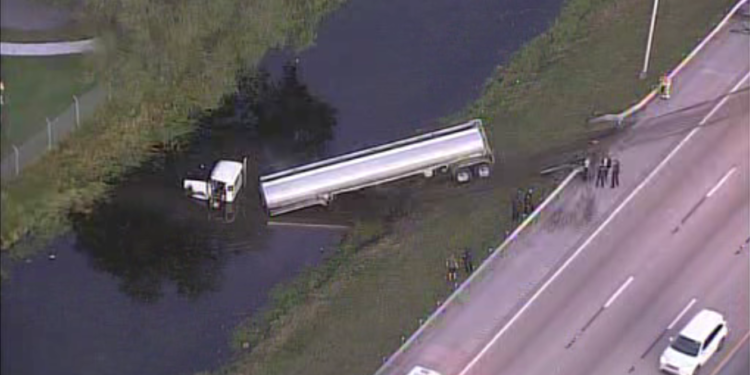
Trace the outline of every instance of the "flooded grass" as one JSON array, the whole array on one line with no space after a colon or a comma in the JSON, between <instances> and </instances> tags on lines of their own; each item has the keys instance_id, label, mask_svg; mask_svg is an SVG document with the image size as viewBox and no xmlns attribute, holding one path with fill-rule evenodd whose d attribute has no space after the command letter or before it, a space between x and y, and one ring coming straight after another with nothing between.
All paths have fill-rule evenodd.
<instances>
[{"instance_id":1,"label":"flooded grass","mask_svg":"<svg viewBox=\"0 0 750 375\"><path fill-rule=\"evenodd\" d=\"M341 248L355 251L344 260L326 265L324 283L306 282L306 276L285 287L290 289L280 293L283 308L267 316L261 331L244 328L238 331L235 340L254 344L232 364L218 373L289 374L372 373L418 326L451 290L444 280L444 261L449 254L465 248L473 248L476 260L486 258L488 247L498 245L509 228L509 198L519 186L550 187L554 182L536 177L538 164L526 162L534 155L544 154L587 137L595 130L585 122L596 114L620 111L639 99L665 70L676 64L723 15L733 1L662 1L649 79L638 80L651 7L650 2L624 1L570 0L550 31L532 41L490 80L482 98L464 112L450 118L445 122L476 116L485 117L501 163L512 163L505 175L501 165L495 184L476 193L469 188L418 200L411 214L395 223L390 233L377 243L364 246L345 240Z\"/></svg>"}]
</instances>

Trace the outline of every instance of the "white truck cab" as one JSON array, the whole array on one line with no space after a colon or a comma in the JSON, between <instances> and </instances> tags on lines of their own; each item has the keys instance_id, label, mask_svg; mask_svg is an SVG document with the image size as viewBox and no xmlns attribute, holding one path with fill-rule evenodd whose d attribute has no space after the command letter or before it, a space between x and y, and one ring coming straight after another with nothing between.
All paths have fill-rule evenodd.
<instances>
[{"instance_id":1,"label":"white truck cab","mask_svg":"<svg viewBox=\"0 0 750 375\"><path fill-rule=\"evenodd\" d=\"M671 342L660 358L660 370L667 373L678 375L692 375L712 357L714 353L720 349L728 333L727 325L723 316L715 311L704 309L691 319L675 339L670 339Z\"/></svg>"},{"instance_id":2,"label":"white truck cab","mask_svg":"<svg viewBox=\"0 0 750 375\"><path fill-rule=\"evenodd\" d=\"M246 159L242 162L223 160L216 163L211 172L210 176L207 180L187 179L183 180L183 188L191 198L208 201L213 206L217 208L223 203L230 203L234 201L243 185L246 166Z\"/></svg>"}]
</instances>

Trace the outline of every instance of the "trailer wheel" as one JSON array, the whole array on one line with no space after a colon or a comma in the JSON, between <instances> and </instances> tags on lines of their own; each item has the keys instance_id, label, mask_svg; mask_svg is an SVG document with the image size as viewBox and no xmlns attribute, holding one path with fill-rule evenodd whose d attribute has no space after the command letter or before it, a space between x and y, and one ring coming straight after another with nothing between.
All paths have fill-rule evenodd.
<instances>
[{"instance_id":1,"label":"trailer wheel","mask_svg":"<svg viewBox=\"0 0 750 375\"><path fill-rule=\"evenodd\" d=\"M480 178L489 178L491 173L491 169L489 164L485 163L484 163L477 165L475 168L475 174Z\"/></svg>"},{"instance_id":2,"label":"trailer wheel","mask_svg":"<svg viewBox=\"0 0 750 375\"><path fill-rule=\"evenodd\" d=\"M465 183L470 182L471 178L471 173L469 169L467 168L459 168L455 173L455 178L457 182L461 183Z\"/></svg>"}]
</instances>

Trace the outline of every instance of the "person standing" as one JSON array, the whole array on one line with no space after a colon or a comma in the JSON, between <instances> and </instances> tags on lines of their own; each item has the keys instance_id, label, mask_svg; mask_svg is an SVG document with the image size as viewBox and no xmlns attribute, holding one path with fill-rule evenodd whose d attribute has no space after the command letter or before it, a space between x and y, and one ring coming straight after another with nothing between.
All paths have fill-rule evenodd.
<instances>
[{"instance_id":1,"label":"person standing","mask_svg":"<svg viewBox=\"0 0 750 375\"><path fill-rule=\"evenodd\" d=\"M534 211L533 198L533 189L531 188L527 190L527 191L524 198L524 213L525 217L527 217Z\"/></svg>"},{"instance_id":2,"label":"person standing","mask_svg":"<svg viewBox=\"0 0 750 375\"><path fill-rule=\"evenodd\" d=\"M608 154L604 156L604 161L607 171L607 176L604 177L608 177L610 169L612 168L612 159L610 155Z\"/></svg>"},{"instance_id":3,"label":"person standing","mask_svg":"<svg viewBox=\"0 0 750 375\"><path fill-rule=\"evenodd\" d=\"M472 273L474 268L473 264L472 255L470 250L466 249L463 253L462 258L465 270L467 274L468 275Z\"/></svg>"},{"instance_id":4,"label":"person standing","mask_svg":"<svg viewBox=\"0 0 750 375\"><path fill-rule=\"evenodd\" d=\"M582 177L584 182L588 181L590 166L590 157L586 156L583 161L583 166Z\"/></svg>"},{"instance_id":5,"label":"person standing","mask_svg":"<svg viewBox=\"0 0 750 375\"><path fill-rule=\"evenodd\" d=\"M595 186L598 187L604 187L605 183L606 166L603 162L599 164L597 171L596 182Z\"/></svg>"},{"instance_id":6,"label":"person standing","mask_svg":"<svg viewBox=\"0 0 750 375\"><path fill-rule=\"evenodd\" d=\"M620 161L618 159L614 159L613 162L612 169L611 188L614 188L619 186Z\"/></svg>"},{"instance_id":7,"label":"person standing","mask_svg":"<svg viewBox=\"0 0 750 375\"><path fill-rule=\"evenodd\" d=\"M521 212L520 214L521 206L519 197L520 193L520 190L512 199L512 223L516 223L520 221Z\"/></svg>"},{"instance_id":8,"label":"person standing","mask_svg":"<svg viewBox=\"0 0 750 375\"><path fill-rule=\"evenodd\" d=\"M605 187L606 184L609 176L609 171L611 167L611 161L608 155L605 155L600 163L603 165L603 168L602 187Z\"/></svg>"},{"instance_id":9,"label":"person standing","mask_svg":"<svg viewBox=\"0 0 750 375\"><path fill-rule=\"evenodd\" d=\"M452 253L447 260L446 265L448 269L448 273L447 277L449 281L453 282L457 279L458 263L454 255Z\"/></svg>"}]
</instances>

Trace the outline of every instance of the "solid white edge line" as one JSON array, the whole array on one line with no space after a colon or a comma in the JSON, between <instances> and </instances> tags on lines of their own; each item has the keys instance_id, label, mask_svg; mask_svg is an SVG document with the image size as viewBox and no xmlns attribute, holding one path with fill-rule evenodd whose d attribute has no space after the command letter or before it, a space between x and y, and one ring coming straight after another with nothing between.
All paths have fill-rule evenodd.
<instances>
[{"instance_id":1,"label":"solid white edge line","mask_svg":"<svg viewBox=\"0 0 750 375\"><path fill-rule=\"evenodd\" d=\"M732 94L734 94L750 76L750 72L747 72L745 76L730 90L729 94L725 95L717 105L703 118L699 124L701 126L705 125L706 122L726 103Z\"/></svg>"},{"instance_id":2,"label":"solid white edge line","mask_svg":"<svg viewBox=\"0 0 750 375\"><path fill-rule=\"evenodd\" d=\"M740 0L735 5L706 37L691 51L689 55L684 58L668 75L669 79L674 79L677 74L686 66L688 62L694 58L715 35L719 32L741 7L747 0ZM639 102L635 105L621 112L618 116L622 119L626 118L638 111L656 97L657 90L652 90Z\"/></svg>"},{"instance_id":3,"label":"solid white edge line","mask_svg":"<svg viewBox=\"0 0 750 375\"><path fill-rule=\"evenodd\" d=\"M689 55L685 57L682 61L673 71L669 73L669 78L672 79L682 70L687 63L689 61L701 51L704 47L719 31L734 15L744 4L748 0L739 0L735 5L728 13L720 22L700 44L693 49Z\"/></svg>"},{"instance_id":4,"label":"solid white edge line","mask_svg":"<svg viewBox=\"0 0 750 375\"><path fill-rule=\"evenodd\" d=\"M657 166L620 204L610 215L592 234L553 274L532 296L501 329L462 370L458 375L465 375L489 349L529 307L549 286L562 272L614 218L650 181L667 163L701 128L696 126ZM732 88L730 94L740 87L742 83L750 77L750 72L748 72L743 79ZM712 110L708 115L711 115L717 111ZM703 120L707 120L710 116L706 116ZM714 109L723 103L720 102Z\"/></svg>"},{"instance_id":5,"label":"solid white edge line","mask_svg":"<svg viewBox=\"0 0 750 375\"><path fill-rule=\"evenodd\" d=\"M696 303L697 299L693 298L683 309L675 318L669 325L666 330L671 330L690 308Z\"/></svg>"},{"instance_id":6,"label":"solid white edge line","mask_svg":"<svg viewBox=\"0 0 750 375\"><path fill-rule=\"evenodd\" d=\"M732 358L742 346L746 340L750 337L750 331L748 331L735 346L720 363L719 363L711 374L712 375L717 375Z\"/></svg>"},{"instance_id":7,"label":"solid white edge line","mask_svg":"<svg viewBox=\"0 0 750 375\"><path fill-rule=\"evenodd\" d=\"M619 296L629 285L634 279L634 276L631 275L620 287L610 298L604 305L604 309L607 309Z\"/></svg>"},{"instance_id":8,"label":"solid white edge line","mask_svg":"<svg viewBox=\"0 0 750 375\"><path fill-rule=\"evenodd\" d=\"M707 193L706 198L710 198L728 179L732 176L736 169L736 167L733 167L732 169L728 171L716 185Z\"/></svg>"},{"instance_id":9,"label":"solid white edge line","mask_svg":"<svg viewBox=\"0 0 750 375\"><path fill-rule=\"evenodd\" d=\"M476 277L486 269L489 265L506 247L510 245L526 226L534 220L561 192L581 171L583 167L579 167L570 172L569 174L545 200L537 207L535 211L518 226L480 265L475 272L474 272L434 311L430 315L424 323L420 325L416 331L391 355L385 361L375 373L377 375L383 373L419 336L432 322L436 317L441 315L443 312L452 302L472 281Z\"/></svg>"}]
</instances>

